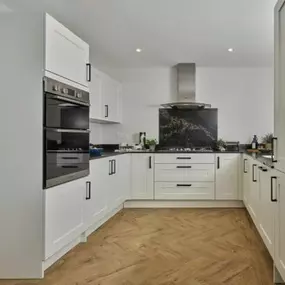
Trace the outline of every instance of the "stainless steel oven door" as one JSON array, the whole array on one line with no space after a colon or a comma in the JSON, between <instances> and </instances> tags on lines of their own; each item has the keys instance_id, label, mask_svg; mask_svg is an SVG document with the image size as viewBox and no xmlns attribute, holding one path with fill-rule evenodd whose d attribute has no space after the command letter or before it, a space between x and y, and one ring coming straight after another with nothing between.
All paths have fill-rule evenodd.
<instances>
[{"instance_id":1,"label":"stainless steel oven door","mask_svg":"<svg viewBox=\"0 0 285 285\"><path fill-rule=\"evenodd\" d=\"M52 94L46 93L45 96L45 111L44 126L50 128L75 129L89 129L89 104L87 103L79 102L75 100Z\"/></svg>"},{"instance_id":2,"label":"stainless steel oven door","mask_svg":"<svg viewBox=\"0 0 285 285\"><path fill-rule=\"evenodd\" d=\"M89 175L89 131L79 130L51 129L45 129L45 136L44 179L44 188L48 188L57 185Z\"/></svg>"}]
</instances>

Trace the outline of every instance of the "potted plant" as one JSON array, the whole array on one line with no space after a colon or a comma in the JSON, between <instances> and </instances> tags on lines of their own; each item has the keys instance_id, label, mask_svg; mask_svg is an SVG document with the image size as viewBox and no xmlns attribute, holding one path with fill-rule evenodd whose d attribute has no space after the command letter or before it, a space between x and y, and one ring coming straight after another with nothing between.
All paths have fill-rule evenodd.
<instances>
[{"instance_id":1,"label":"potted plant","mask_svg":"<svg viewBox=\"0 0 285 285\"><path fill-rule=\"evenodd\" d=\"M273 134L271 133L269 133L265 135L262 139L262 143L266 145L265 146L266 150L272 150L272 142Z\"/></svg>"},{"instance_id":2,"label":"potted plant","mask_svg":"<svg viewBox=\"0 0 285 285\"><path fill-rule=\"evenodd\" d=\"M155 139L147 139L147 141L146 142L149 147L150 151L155 151L155 148L157 144L157 140Z\"/></svg>"},{"instance_id":3,"label":"potted plant","mask_svg":"<svg viewBox=\"0 0 285 285\"><path fill-rule=\"evenodd\" d=\"M221 151L225 151L226 147L226 143L221 137L219 140L218 138L217 144L217 148Z\"/></svg>"}]
</instances>

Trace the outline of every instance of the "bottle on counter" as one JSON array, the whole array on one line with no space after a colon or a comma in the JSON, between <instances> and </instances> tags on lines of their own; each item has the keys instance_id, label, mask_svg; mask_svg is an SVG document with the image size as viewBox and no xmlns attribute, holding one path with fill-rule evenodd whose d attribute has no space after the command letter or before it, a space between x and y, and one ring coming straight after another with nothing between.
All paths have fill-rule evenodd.
<instances>
[{"instance_id":1,"label":"bottle on counter","mask_svg":"<svg viewBox=\"0 0 285 285\"><path fill-rule=\"evenodd\" d=\"M254 135L252 142L252 149L258 149L258 139L256 135Z\"/></svg>"}]
</instances>

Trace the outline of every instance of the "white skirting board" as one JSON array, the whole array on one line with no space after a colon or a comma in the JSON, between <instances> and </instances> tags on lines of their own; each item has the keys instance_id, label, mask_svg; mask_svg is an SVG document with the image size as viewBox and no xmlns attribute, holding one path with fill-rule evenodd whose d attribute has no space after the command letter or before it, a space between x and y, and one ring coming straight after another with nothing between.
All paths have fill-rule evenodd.
<instances>
[{"instance_id":1,"label":"white skirting board","mask_svg":"<svg viewBox=\"0 0 285 285\"><path fill-rule=\"evenodd\" d=\"M95 231L102 225L121 210L123 209L123 204L122 204L110 212L103 218L99 221L90 226L88 229L70 243L66 245L66 246L49 258L47 260L43 261L43 265L42 266L44 271L46 270L57 261L73 248L80 243L85 242L87 242L87 237Z\"/></svg>"},{"instance_id":2,"label":"white skirting board","mask_svg":"<svg viewBox=\"0 0 285 285\"><path fill-rule=\"evenodd\" d=\"M244 205L242 201L216 201L212 200L206 201L167 201L147 200L143 201L141 200L138 200L134 201L126 201L124 204L124 208L244 208Z\"/></svg>"}]
</instances>

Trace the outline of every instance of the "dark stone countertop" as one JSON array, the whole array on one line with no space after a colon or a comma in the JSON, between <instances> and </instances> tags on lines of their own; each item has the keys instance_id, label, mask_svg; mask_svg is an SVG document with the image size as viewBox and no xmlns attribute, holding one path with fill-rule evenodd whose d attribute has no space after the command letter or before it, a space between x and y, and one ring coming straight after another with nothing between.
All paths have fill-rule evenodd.
<instances>
[{"instance_id":1,"label":"dark stone countertop","mask_svg":"<svg viewBox=\"0 0 285 285\"><path fill-rule=\"evenodd\" d=\"M104 152L102 156L90 156L90 160L89 158L90 162L91 160L95 160L105 158L116 156L125 154L126 153L114 152Z\"/></svg>"},{"instance_id":2,"label":"dark stone countertop","mask_svg":"<svg viewBox=\"0 0 285 285\"><path fill-rule=\"evenodd\" d=\"M269 154L265 154L255 153L245 152L247 151L243 152L250 157L254 159L268 167L273 168L274 168L274 163L273 163L271 158L267 158L262 155L271 155Z\"/></svg>"}]
</instances>

